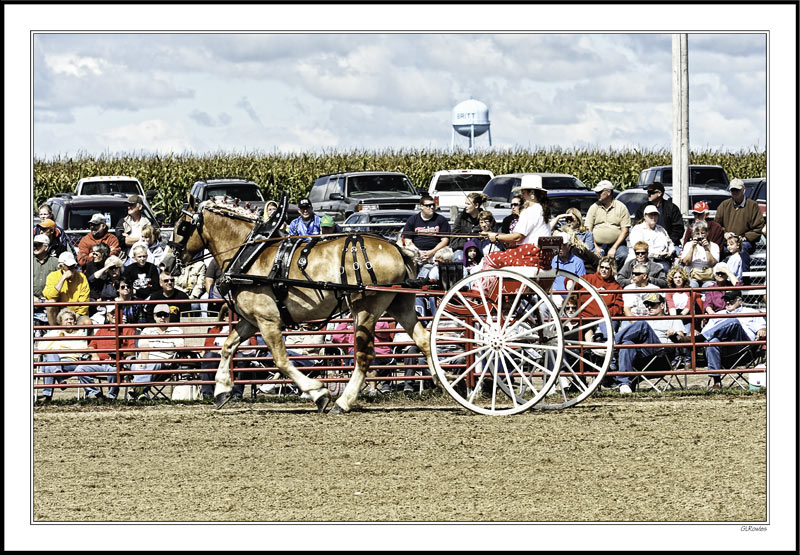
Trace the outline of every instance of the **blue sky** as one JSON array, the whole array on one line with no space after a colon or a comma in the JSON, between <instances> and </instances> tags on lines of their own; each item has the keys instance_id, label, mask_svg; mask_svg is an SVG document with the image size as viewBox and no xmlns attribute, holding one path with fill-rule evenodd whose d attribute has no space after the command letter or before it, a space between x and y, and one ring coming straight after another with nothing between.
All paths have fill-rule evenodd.
<instances>
[{"instance_id":1,"label":"blue sky","mask_svg":"<svg viewBox=\"0 0 800 555\"><path fill-rule=\"evenodd\" d=\"M671 34L592 33L278 34L41 34L33 36L34 153L39 159L82 152L273 152L400 148L450 148L453 106L472 96L488 105L494 147L628 148L671 149L672 43ZM736 150L753 148L764 150L766 142L766 34L689 34L690 138L692 149ZM485 134L476 143L479 148L489 147Z\"/></svg>"}]
</instances>

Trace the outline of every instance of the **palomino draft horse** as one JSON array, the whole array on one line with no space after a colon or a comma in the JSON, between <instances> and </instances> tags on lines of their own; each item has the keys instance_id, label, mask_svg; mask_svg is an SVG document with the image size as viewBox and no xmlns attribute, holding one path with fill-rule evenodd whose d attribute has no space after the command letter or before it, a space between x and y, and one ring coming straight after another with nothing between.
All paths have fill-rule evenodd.
<instances>
[{"instance_id":1,"label":"palomino draft horse","mask_svg":"<svg viewBox=\"0 0 800 555\"><path fill-rule=\"evenodd\" d=\"M304 271L297 264L303 253L300 248L294 251L285 284L290 283L283 305L296 323L325 319L340 305L336 295L344 295L354 317L355 341L355 368L343 392L330 412L336 414L350 411L365 380L365 375L374 357L374 329L378 320L385 311L407 331L430 365L429 333L418 320L414 305L414 292L366 289L345 291L346 287L326 290L314 286L321 284L357 284L356 272L370 265L376 279L375 285L400 283L415 276L413 258L395 244L376 236L363 235L363 247L347 253L347 264L342 264L347 237L341 236L318 242L307 254ZM221 359L215 378L215 403L218 410L229 400L232 384L230 362L240 344L260 330L281 374L293 380L303 392L308 393L322 413L330 403L330 393L321 381L307 377L290 363L281 334L282 313L274 290L279 283L264 278L271 273L281 238L272 239L249 268L248 275L261 277L250 284L233 283L230 287L230 295L240 319L225 341L221 351ZM188 264L206 248L213 255L223 272L228 269L234 254L245 242L257 221L253 214L229 204L208 200L183 212L175 226L173 239L162 261L165 271L174 275L180 274L181 264ZM301 287L295 280L301 280L312 287Z\"/></svg>"}]
</instances>

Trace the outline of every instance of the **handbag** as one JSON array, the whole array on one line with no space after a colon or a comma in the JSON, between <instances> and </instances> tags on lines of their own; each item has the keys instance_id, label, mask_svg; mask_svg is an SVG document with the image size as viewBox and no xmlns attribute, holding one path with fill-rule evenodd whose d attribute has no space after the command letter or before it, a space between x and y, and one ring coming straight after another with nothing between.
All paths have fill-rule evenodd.
<instances>
[{"instance_id":1,"label":"handbag","mask_svg":"<svg viewBox=\"0 0 800 555\"><path fill-rule=\"evenodd\" d=\"M696 268L691 270L690 274L690 278L694 280L699 282L708 281L712 281L714 278L714 273L712 268L707 266L702 267L704 268Z\"/></svg>"}]
</instances>

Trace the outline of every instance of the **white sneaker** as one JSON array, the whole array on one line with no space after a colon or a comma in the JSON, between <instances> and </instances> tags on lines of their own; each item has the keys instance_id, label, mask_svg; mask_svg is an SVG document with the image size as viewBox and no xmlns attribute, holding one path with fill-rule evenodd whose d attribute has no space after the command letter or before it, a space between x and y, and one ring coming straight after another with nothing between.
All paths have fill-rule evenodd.
<instances>
[{"instance_id":1,"label":"white sneaker","mask_svg":"<svg viewBox=\"0 0 800 555\"><path fill-rule=\"evenodd\" d=\"M619 388L619 392L622 394L631 394L632 392L631 387L626 384L621 384Z\"/></svg>"}]
</instances>

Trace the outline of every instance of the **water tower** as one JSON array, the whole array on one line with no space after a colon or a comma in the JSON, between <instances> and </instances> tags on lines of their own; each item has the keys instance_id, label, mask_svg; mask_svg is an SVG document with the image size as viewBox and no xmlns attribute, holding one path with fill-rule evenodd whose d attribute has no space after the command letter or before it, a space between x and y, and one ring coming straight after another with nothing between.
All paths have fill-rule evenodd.
<instances>
[{"instance_id":1,"label":"water tower","mask_svg":"<svg viewBox=\"0 0 800 555\"><path fill-rule=\"evenodd\" d=\"M471 153L474 149L474 139L484 133L488 132L489 146L491 146L491 135L488 108L485 104L477 100L471 99L462 102L455 106L453 110L451 150L453 150L455 143L455 135L456 133L469 138L469 149Z\"/></svg>"}]
</instances>

